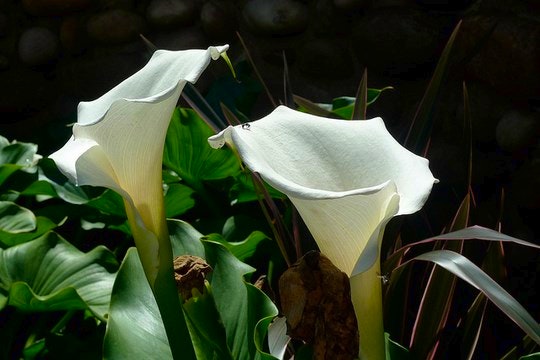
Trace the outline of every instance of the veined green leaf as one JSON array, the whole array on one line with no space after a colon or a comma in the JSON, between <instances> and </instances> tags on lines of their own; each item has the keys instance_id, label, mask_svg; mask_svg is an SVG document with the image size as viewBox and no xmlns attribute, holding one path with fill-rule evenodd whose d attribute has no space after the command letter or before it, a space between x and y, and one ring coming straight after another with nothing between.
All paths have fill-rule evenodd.
<instances>
[{"instance_id":1,"label":"veined green leaf","mask_svg":"<svg viewBox=\"0 0 540 360\"><path fill-rule=\"evenodd\" d=\"M15 234L33 231L36 227L36 216L29 210L9 201L0 201L0 231L8 233Z\"/></svg>"},{"instance_id":2,"label":"veined green leaf","mask_svg":"<svg viewBox=\"0 0 540 360\"><path fill-rule=\"evenodd\" d=\"M130 247L121 265L112 290L109 317L104 342L104 359L114 360L119 359L156 359L165 360L172 359L172 355L159 310L141 265L136 249ZM191 343L191 338L184 341Z\"/></svg>"},{"instance_id":3,"label":"veined green leaf","mask_svg":"<svg viewBox=\"0 0 540 360\"><path fill-rule=\"evenodd\" d=\"M22 166L24 168L30 168L34 166L36 161L39 157L37 154L37 145L30 143L26 143L14 141L10 143L6 138L0 136L0 165L9 164L13 164Z\"/></svg>"},{"instance_id":4,"label":"veined green leaf","mask_svg":"<svg viewBox=\"0 0 540 360\"><path fill-rule=\"evenodd\" d=\"M36 226L34 230L28 232L20 233L10 233L0 230L0 247L10 247L16 245L22 244L29 241L37 238L55 228L57 224L48 218L41 216L36 216Z\"/></svg>"},{"instance_id":5,"label":"veined green leaf","mask_svg":"<svg viewBox=\"0 0 540 360\"><path fill-rule=\"evenodd\" d=\"M167 185L167 190L165 194L165 202L166 216L170 218L178 216L184 213L190 209L195 205L195 201L192 196L195 191L191 188L179 183L172 183Z\"/></svg>"},{"instance_id":6,"label":"veined green leaf","mask_svg":"<svg viewBox=\"0 0 540 360\"><path fill-rule=\"evenodd\" d=\"M257 247L261 242L269 239L265 234L259 231L255 231L242 241L238 242L230 242L226 240L221 235L217 234L211 234L205 237L206 241L207 240L218 242L226 247L235 257L241 261L244 261L255 253Z\"/></svg>"},{"instance_id":7,"label":"veined green leaf","mask_svg":"<svg viewBox=\"0 0 540 360\"><path fill-rule=\"evenodd\" d=\"M224 148L217 151L212 149L207 142L208 137L214 135L213 130L201 120L193 110L181 108L177 108L174 113L168 131L165 143L163 163L178 174L188 185L196 188L201 181L221 179L238 174L240 170L240 164L238 160L230 149Z\"/></svg>"},{"instance_id":8,"label":"veined green leaf","mask_svg":"<svg viewBox=\"0 0 540 360\"><path fill-rule=\"evenodd\" d=\"M51 311L58 310L89 309L102 320L106 319L117 264L114 255L104 247L98 247L86 254L81 252L55 233L50 233L35 240L0 251L0 288L0 308L11 305L25 311Z\"/></svg>"}]
</instances>

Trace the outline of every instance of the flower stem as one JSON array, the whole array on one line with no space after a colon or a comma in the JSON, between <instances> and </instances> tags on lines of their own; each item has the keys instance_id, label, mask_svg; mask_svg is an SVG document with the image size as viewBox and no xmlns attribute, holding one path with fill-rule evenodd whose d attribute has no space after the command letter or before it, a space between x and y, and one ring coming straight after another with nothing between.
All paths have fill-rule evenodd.
<instances>
[{"instance_id":1,"label":"flower stem","mask_svg":"<svg viewBox=\"0 0 540 360\"><path fill-rule=\"evenodd\" d=\"M191 339L187 326L179 299L178 293L174 279L172 257L169 268L161 268L158 273L153 291L162 319L167 335L172 354L174 360L183 359L191 359L195 360L196 358L193 346L181 346L184 344L192 344L191 340L186 341L186 339Z\"/></svg>"},{"instance_id":2,"label":"flower stem","mask_svg":"<svg viewBox=\"0 0 540 360\"><path fill-rule=\"evenodd\" d=\"M357 319L360 337L360 360L385 360L385 354L384 329L383 318L382 289L380 275L380 261L378 258L371 268L364 272L350 278L351 292L351 296Z\"/></svg>"}]
</instances>

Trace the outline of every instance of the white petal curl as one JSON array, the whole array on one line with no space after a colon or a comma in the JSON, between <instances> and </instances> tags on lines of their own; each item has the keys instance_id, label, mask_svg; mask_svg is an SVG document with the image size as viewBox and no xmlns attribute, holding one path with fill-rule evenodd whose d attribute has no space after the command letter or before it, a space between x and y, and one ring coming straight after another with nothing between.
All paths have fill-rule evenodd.
<instances>
[{"instance_id":1,"label":"white petal curl","mask_svg":"<svg viewBox=\"0 0 540 360\"><path fill-rule=\"evenodd\" d=\"M351 276L366 270L372 265L378 255L379 239L385 224L394 216L416 212L423 206L436 180L430 172L427 160L412 153L400 145L388 132L381 118L358 121L334 120L307 114L281 106L262 119L242 126L229 127L208 140L211 146L217 148L227 143L236 148L243 161L251 170L259 173L269 184L286 194L296 206L322 251L337 266Z\"/></svg>"},{"instance_id":2,"label":"white petal curl","mask_svg":"<svg viewBox=\"0 0 540 360\"><path fill-rule=\"evenodd\" d=\"M150 60L143 68L99 98L93 101L80 103L78 109L78 120L73 129L73 135L66 145L50 156L69 179L79 185L103 186L115 190L123 196L125 201L133 233L147 240L135 238L138 248L150 247L142 242L153 242L166 234L165 218L161 180L161 169L163 149L166 133L171 117L179 97L186 82L195 82L213 58L217 59L229 47L225 45L220 47L211 47L205 50L168 51L162 50L156 51ZM147 255L157 260L157 255ZM148 249L147 253L156 253Z\"/></svg>"}]
</instances>

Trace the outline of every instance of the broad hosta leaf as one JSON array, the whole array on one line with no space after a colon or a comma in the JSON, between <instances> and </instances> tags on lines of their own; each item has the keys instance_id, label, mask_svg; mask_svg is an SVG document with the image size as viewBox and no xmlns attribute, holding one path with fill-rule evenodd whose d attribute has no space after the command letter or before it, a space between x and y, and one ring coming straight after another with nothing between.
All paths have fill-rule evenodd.
<instances>
[{"instance_id":1,"label":"broad hosta leaf","mask_svg":"<svg viewBox=\"0 0 540 360\"><path fill-rule=\"evenodd\" d=\"M0 136L0 185L12 174L18 170L24 170L30 172L35 172L35 164L40 157L40 156L36 154L37 150L37 145L29 143L23 143L14 141L10 142L4 137Z\"/></svg>"},{"instance_id":2,"label":"broad hosta leaf","mask_svg":"<svg viewBox=\"0 0 540 360\"><path fill-rule=\"evenodd\" d=\"M153 358L160 359L172 359L172 355L168 340L159 310L152 292L145 277L136 248L129 248L122 263L120 271L114 285L111 299L110 314L104 341L104 359L149 359ZM175 346L189 350L193 355L187 354L186 359L194 359L193 348L189 336L176 337L180 340ZM176 310L181 312L180 307ZM177 315L184 316L179 313Z\"/></svg>"},{"instance_id":3,"label":"broad hosta leaf","mask_svg":"<svg viewBox=\"0 0 540 360\"><path fill-rule=\"evenodd\" d=\"M82 188L69 181L63 174L61 174L56 165L51 159L46 158L41 161L40 160L38 176L39 181L38 181L33 184L22 193L25 195L43 195L61 199L69 203L76 204L84 204L90 199Z\"/></svg>"},{"instance_id":4,"label":"broad hosta leaf","mask_svg":"<svg viewBox=\"0 0 540 360\"><path fill-rule=\"evenodd\" d=\"M189 109L180 108L175 110L166 137L163 161L166 166L173 170L190 186L195 186L203 180L210 180L221 179L235 175L240 171L239 162L230 149L222 149L218 151L213 150L209 145L207 141L208 137L214 135L214 133L207 124L204 123L194 111Z\"/></svg>"},{"instance_id":5,"label":"broad hosta leaf","mask_svg":"<svg viewBox=\"0 0 540 360\"><path fill-rule=\"evenodd\" d=\"M265 234L259 231L255 231L242 241L238 242L229 242L222 237L221 235L217 234L212 234L205 237L205 239L221 243L223 245L238 259L241 261L244 261L255 253L257 247L261 242L269 239Z\"/></svg>"},{"instance_id":6,"label":"broad hosta leaf","mask_svg":"<svg viewBox=\"0 0 540 360\"><path fill-rule=\"evenodd\" d=\"M234 203L243 203L247 202L256 201L258 197L257 191L253 183L252 176L248 171L244 171L235 178L236 182L231 188L230 192L230 196ZM264 184L265 188L270 196L277 199L283 199L287 197L282 193L265 183Z\"/></svg>"},{"instance_id":7,"label":"broad hosta leaf","mask_svg":"<svg viewBox=\"0 0 540 360\"><path fill-rule=\"evenodd\" d=\"M5 138L0 136L0 165L7 164L15 164L20 165L25 167L33 165L36 159L37 147L35 144L18 142L16 141L10 142Z\"/></svg>"},{"instance_id":8,"label":"broad hosta leaf","mask_svg":"<svg viewBox=\"0 0 540 360\"><path fill-rule=\"evenodd\" d=\"M112 360L119 359L158 359L163 360L172 359L172 355L158 308L140 262L136 248L130 248L127 253L120 267L112 292L109 316L104 342L104 358ZM190 338L184 340L191 342Z\"/></svg>"},{"instance_id":9,"label":"broad hosta leaf","mask_svg":"<svg viewBox=\"0 0 540 360\"><path fill-rule=\"evenodd\" d=\"M176 183L168 184L166 193L165 194L165 200L166 216L169 218L178 216L184 213L195 205L195 201L192 196L194 192L191 188L182 184Z\"/></svg>"},{"instance_id":10,"label":"broad hosta leaf","mask_svg":"<svg viewBox=\"0 0 540 360\"><path fill-rule=\"evenodd\" d=\"M33 231L36 227L36 218L31 211L12 202L6 201L0 201L0 236L2 236L2 232L13 234L15 234Z\"/></svg>"},{"instance_id":11,"label":"broad hosta leaf","mask_svg":"<svg viewBox=\"0 0 540 360\"><path fill-rule=\"evenodd\" d=\"M36 216L36 228L32 231L21 233L10 233L0 230L0 247L10 247L15 245L22 244L29 241L37 238L43 235L53 229L58 225L48 218L41 216Z\"/></svg>"},{"instance_id":12,"label":"broad hosta leaf","mask_svg":"<svg viewBox=\"0 0 540 360\"><path fill-rule=\"evenodd\" d=\"M35 240L0 251L0 308L11 305L25 311L45 311L83 309L88 308L101 319L105 319L108 308L117 265L114 255L104 247L98 247L87 253L83 253L74 247L55 233L50 233Z\"/></svg>"},{"instance_id":13,"label":"broad hosta leaf","mask_svg":"<svg viewBox=\"0 0 540 360\"><path fill-rule=\"evenodd\" d=\"M535 341L540 344L540 325L510 294L494 281L478 267L469 260L463 256L454 252L446 250L438 250L423 254L413 259L433 262L449 271L478 289L523 330L528 335Z\"/></svg>"}]
</instances>

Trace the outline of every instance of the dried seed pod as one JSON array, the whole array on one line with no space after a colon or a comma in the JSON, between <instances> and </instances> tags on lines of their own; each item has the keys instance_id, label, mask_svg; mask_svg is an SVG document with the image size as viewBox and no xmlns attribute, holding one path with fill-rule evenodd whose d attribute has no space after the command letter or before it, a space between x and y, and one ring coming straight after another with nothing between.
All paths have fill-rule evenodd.
<instances>
[{"instance_id":1,"label":"dried seed pod","mask_svg":"<svg viewBox=\"0 0 540 360\"><path fill-rule=\"evenodd\" d=\"M351 360L358 357L359 343L358 327L354 310L350 296L350 286L348 276L333 265L329 259L318 252L313 251L308 253L284 273L279 280L280 295L282 310L287 319L288 332L291 337L302 340L312 345L314 350L313 359L320 360Z\"/></svg>"},{"instance_id":2,"label":"dried seed pod","mask_svg":"<svg viewBox=\"0 0 540 360\"><path fill-rule=\"evenodd\" d=\"M189 300L192 296L192 289L197 289L201 294L204 293L204 282L206 275L212 271L211 266L206 263L205 260L199 257L190 255L184 255L174 258L174 264L175 279L178 290L184 301Z\"/></svg>"}]
</instances>

